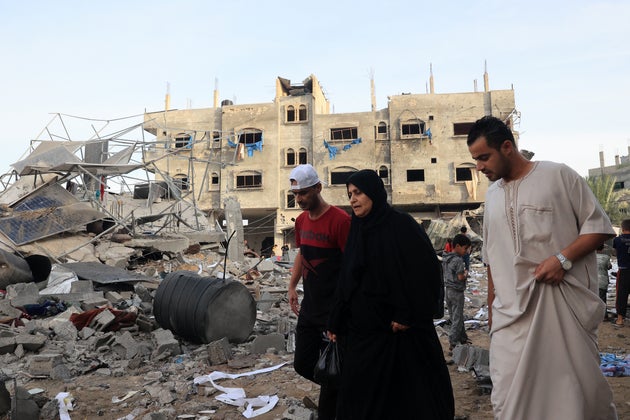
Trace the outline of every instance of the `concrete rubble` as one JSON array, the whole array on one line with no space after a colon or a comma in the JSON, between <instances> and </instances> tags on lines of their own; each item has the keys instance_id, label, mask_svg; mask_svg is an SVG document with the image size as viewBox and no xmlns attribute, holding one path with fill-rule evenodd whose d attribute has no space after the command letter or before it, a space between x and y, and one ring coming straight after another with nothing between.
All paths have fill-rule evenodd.
<instances>
[{"instance_id":1,"label":"concrete rubble","mask_svg":"<svg viewBox=\"0 0 630 420\"><path fill-rule=\"evenodd\" d=\"M88 417L137 419L212 418L242 418L249 408L229 406L217 399L220 387L205 383L197 385L192 380L214 370L251 371L258 377L273 366L275 382L266 381L259 400L278 398L277 406L283 408L282 419L312 419L313 407L306 402L317 396L317 386L297 376L292 367L296 318L287 304L286 293L294 251L279 258L251 258L243 255L243 228L238 202L231 199L225 203L227 230L223 230L211 215L196 208L195 199L168 179L159 183L148 182L146 198L113 193L104 188L105 179L123 178L133 171L156 171L148 165L132 162L136 144L115 151L113 141L100 138L85 142L41 141L26 158L13 164L13 173L0 178L5 191L0 191L0 416L23 419L69 418L76 407L90 408ZM471 212L445 220L432 221L427 231L438 249L464 225L478 245L478 216ZM478 277L473 268L467 295L467 328L486 328ZM470 365L470 350L456 349L458 364L483 373L483 356ZM114 383L125 391L98 405L93 399L99 399ZM438 333L447 334L448 320L436 321ZM194 279L194 286L184 287L171 278ZM205 291L215 284L218 304ZM153 196L154 183L170 194ZM73 397L87 390L91 400ZM473 267L480 265L473 252ZM89 385L77 384L90 377Z\"/></svg>"}]
</instances>

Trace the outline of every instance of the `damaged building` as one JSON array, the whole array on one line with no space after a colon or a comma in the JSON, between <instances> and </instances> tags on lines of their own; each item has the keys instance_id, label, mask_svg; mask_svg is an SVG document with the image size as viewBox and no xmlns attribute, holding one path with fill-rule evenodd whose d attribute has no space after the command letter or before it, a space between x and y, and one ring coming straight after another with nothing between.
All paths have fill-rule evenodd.
<instances>
[{"instance_id":1,"label":"damaged building","mask_svg":"<svg viewBox=\"0 0 630 420\"><path fill-rule=\"evenodd\" d=\"M436 94L432 76L426 94L402 94L388 96L387 108L377 109L372 89L372 110L368 112L331 113L330 104L318 79L312 74L299 85L280 77L276 78L276 93L271 103L235 104L228 100L219 103L219 92L214 90L214 108L175 110L169 109L170 98L167 94L165 111L145 113L144 129L155 136L156 141L144 150L144 161L155 161L157 181L162 175L192 192L198 207L205 210L220 209L227 197L238 199L245 223L245 232L250 244L263 252L273 245L293 244L293 221L301 211L289 190L288 176L297 164L311 163L325 183L323 194L328 202L349 210L344 182L352 172L365 168L374 168L385 182L391 204L409 212L420 221L449 216L465 210L476 209L484 202L488 181L479 175L467 149L466 138L471 124L483 115L495 115L514 128L521 114L515 109L514 90L490 90L487 71L484 75L484 91Z\"/></svg>"}]
</instances>

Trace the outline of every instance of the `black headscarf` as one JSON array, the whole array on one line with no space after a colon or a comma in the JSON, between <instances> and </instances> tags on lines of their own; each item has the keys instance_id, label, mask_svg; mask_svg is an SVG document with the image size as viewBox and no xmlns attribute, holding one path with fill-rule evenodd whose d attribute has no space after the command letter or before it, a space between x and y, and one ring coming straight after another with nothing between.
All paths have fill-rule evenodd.
<instances>
[{"instance_id":1,"label":"black headscarf","mask_svg":"<svg viewBox=\"0 0 630 420\"><path fill-rule=\"evenodd\" d=\"M369 197L374 202L371 211L365 217L358 217L353 214L349 233L344 253L344 259L342 269L342 299L346 300L350 297L366 266L366 255L365 232L383 221L391 210L390 206L387 202L387 194L382 180L374 170L365 169L356 172L347 179L346 186L352 184Z\"/></svg>"}]
</instances>

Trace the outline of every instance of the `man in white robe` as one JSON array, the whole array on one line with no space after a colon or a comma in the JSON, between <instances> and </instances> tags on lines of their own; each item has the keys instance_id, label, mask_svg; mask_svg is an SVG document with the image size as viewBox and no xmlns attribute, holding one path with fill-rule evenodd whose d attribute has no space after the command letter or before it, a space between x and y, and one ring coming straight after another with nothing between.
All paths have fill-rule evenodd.
<instances>
[{"instance_id":1,"label":"man in white robe","mask_svg":"<svg viewBox=\"0 0 630 420\"><path fill-rule=\"evenodd\" d=\"M565 164L527 161L517 149L512 132L502 121L494 117L483 117L472 126L467 141L470 153L477 163L477 168L493 182L486 195L483 230L483 258L488 267L488 300L491 341L490 348L490 370L493 387L491 398L496 419L515 420L533 419L610 420L617 418L611 390L599 367L597 328L605 314L605 307L598 295L598 281L595 249L614 234L610 221L584 180Z\"/></svg>"}]
</instances>

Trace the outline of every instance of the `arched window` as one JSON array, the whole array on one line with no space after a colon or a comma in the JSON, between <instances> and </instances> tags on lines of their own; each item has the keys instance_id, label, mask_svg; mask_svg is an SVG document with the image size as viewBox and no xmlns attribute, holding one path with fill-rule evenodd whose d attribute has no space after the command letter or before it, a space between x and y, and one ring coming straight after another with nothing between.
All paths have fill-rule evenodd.
<instances>
[{"instance_id":1,"label":"arched window","mask_svg":"<svg viewBox=\"0 0 630 420\"><path fill-rule=\"evenodd\" d=\"M286 152L286 165L289 166L295 166L296 164L296 155L294 149L290 148L288 148Z\"/></svg>"},{"instance_id":2,"label":"arched window","mask_svg":"<svg viewBox=\"0 0 630 420\"><path fill-rule=\"evenodd\" d=\"M473 171L476 171L476 165L472 163L463 163L456 166L455 169L455 182L460 182L471 181L475 180L478 181L478 175Z\"/></svg>"},{"instance_id":3,"label":"arched window","mask_svg":"<svg viewBox=\"0 0 630 420\"><path fill-rule=\"evenodd\" d=\"M212 172L210 177L209 190L211 191L215 191L219 190L219 186L220 176L218 172Z\"/></svg>"},{"instance_id":4,"label":"arched window","mask_svg":"<svg viewBox=\"0 0 630 420\"><path fill-rule=\"evenodd\" d=\"M239 173L236 177L236 188L239 189L258 188L262 188L262 173L255 171L246 171Z\"/></svg>"},{"instance_id":5,"label":"arched window","mask_svg":"<svg viewBox=\"0 0 630 420\"><path fill-rule=\"evenodd\" d=\"M299 107L298 120L301 121L306 121L308 118L307 111L307 107L304 105L300 105Z\"/></svg>"},{"instance_id":6,"label":"arched window","mask_svg":"<svg viewBox=\"0 0 630 420\"><path fill-rule=\"evenodd\" d=\"M389 185L390 184L389 171L387 166L383 165L381 165L378 170L378 174L379 176L382 180L385 185Z\"/></svg>"},{"instance_id":7,"label":"arched window","mask_svg":"<svg viewBox=\"0 0 630 420\"><path fill-rule=\"evenodd\" d=\"M290 105L286 107L286 120L287 122L291 122L296 121L296 115L294 106Z\"/></svg>"},{"instance_id":8,"label":"arched window","mask_svg":"<svg viewBox=\"0 0 630 420\"><path fill-rule=\"evenodd\" d=\"M190 148L192 145L192 135L184 133L181 133L175 136L174 148L182 148L186 147Z\"/></svg>"},{"instance_id":9,"label":"arched window","mask_svg":"<svg viewBox=\"0 0 630 420\"><path fill-rule=\"evenodd\" d=\"M387 125L385 122L381 121L381 123L380 121L376 127L375 139L379 140L385 140L388 138L387 131Z\"/></svg>"},{"instance_id":10,"label":"arched window","mask_svg":"<svg viewBox=\"0 0 630 420\"><path fill-rule=\"evenodd\" d=\"M298 159L298 163L301 164L306 164L307 162L307 150L304 148L300 148L299 150Z\"/></svg>"}]
</instances>

